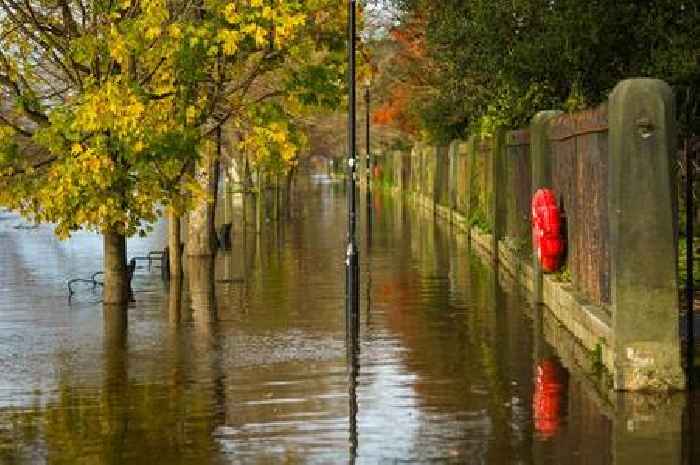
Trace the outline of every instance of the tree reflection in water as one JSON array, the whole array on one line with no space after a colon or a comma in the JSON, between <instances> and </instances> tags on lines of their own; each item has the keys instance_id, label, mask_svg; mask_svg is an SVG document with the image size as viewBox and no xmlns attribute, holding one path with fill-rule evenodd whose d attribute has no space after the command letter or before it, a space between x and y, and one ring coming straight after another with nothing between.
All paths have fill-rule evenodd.
<instances>
[{"instance_id":1,"label":"tree reflection in water","mask_svg":"<svg viewBox=\"0 0 700 465\"><path fill-rule=\"evenodd\" d=\"M92 304L63 309L41 304L53 296L22 300L17 292L0 303L4 321L19 338L0 337L3 383L0 392L0 464L73 464L374 463L404 461L448 463L614 465L689 464L696 453L690 440L698 421L682 426L685 396L617 395L598 382L585 353L575 348L552 315L526 304L526 295L506 282L508 277L468 251L468 239L398 201L376 193L371 250L363 254L366 317L345 324L343 316L343 197L324 190L317 199L298 204L297 219L259 234L234 231L232 249L212 260L187 259L184 278L160 286L160 278L139 274L138 303L128 309L128 327L122 310L101 312ZM61 270L45 266L40 274L21 269L27 262L40 263L52 248L29 254L18 240L10 252L0 249L2 264L38 282L60 282ZM93 258L85 257L84 267L94 268Z\"/></svg>"}]
</instances>

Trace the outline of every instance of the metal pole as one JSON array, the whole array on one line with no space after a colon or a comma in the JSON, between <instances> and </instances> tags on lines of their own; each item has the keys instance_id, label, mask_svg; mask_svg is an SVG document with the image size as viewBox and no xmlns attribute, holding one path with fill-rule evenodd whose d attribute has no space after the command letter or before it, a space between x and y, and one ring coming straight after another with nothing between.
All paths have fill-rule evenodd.
<instances>
[{"instance_id":1,"label":"metal pole","mask_svg":"<svg viewBox=\"0 0 700 465\"><path fill-rule=\"evenodd\" d=\"M686 284L687 352L687 367L688 383L690 387L692 379L692 374L694 367L694 328L693 324L694 302L694 229L693 225L694 217L694 201L693 196L694 174L694 147L690 147L687 140L684 147L685 154L686 170L686 263L687 274Z\"/></svg>"},{"instance_id":2,"label":"metal pole","mask_svg":"<svg viewBox=\"0 0 700 465\"><path fill-rule=\"evenodd\" d=\"M356 0L348 0L349 13L348 38L348 100L349 110L348 133L347 197L348 201L348 242L346 254L346 315L348 319L359 312L359 255L356 240L357 209L356 200L356 56L355 52L356 46Z\"/></svg>"},{"instance_id":3,"label":"metal pole","mask_svg":"<svg viewBox=\"0 0 700 465\"><path fill-rule=\"evenodd\" d=\"M358 403L358 380L360 372L360 352L359 329L359 314L355 313L347 319L349 324L346 330L346 336L347 358L349 377L348 389L349 397L349 422L350 456L350 464L356 463L359 442L358 437L358 414L359 410Z\"/></svg>"}]
</instances>

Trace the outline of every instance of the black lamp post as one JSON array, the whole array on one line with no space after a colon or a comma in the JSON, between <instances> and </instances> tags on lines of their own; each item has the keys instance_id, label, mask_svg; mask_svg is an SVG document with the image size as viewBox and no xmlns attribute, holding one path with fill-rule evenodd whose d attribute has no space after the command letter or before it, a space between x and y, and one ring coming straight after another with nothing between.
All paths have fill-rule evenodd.
<instances>
[{"instance_id":1,"label":"black lamp post","mask_svg":"<svg viewBox=\"0 0 700 465\"><path fill-rule=\"evenodd\" d=\"M351 323L351 319L356 317L359 311L359 255L356 238L357 209L356 188L356 68L356 0L348 0L349 15L348 36L348 103L349 109L348 132L347 196L348 200L348 232L346 258L346 315L348 323Z\"/></svg>"},{"instance_id":2,"label":"black lamp post","mask_svg":"<svg viewBox=\"0 0 700 465\"><path fill-rule=\"evenodd\" d=\"M359 255L356 238L357 209L356 188L357 163L356 144L356 62L355 58L356 40L356 0L348 0L349 15L348 34L348 103L349 109L348 132L348 160L347 175L348 217L348 232L346 258L346 338L347 358L349 371L350 425L350 451L351 463L355 463L358 445L357 426L357 379L359 367Z\"/></svg>"}]
</instances>

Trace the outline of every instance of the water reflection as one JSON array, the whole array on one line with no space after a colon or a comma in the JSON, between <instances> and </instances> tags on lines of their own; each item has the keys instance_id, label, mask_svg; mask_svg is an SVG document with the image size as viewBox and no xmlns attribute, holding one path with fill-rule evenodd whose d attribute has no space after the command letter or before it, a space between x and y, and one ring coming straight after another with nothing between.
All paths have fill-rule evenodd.
<instances>
[{"instance_id":1,"label":"water reflection","mask_svg":"<svg viewBox=\"0 0 700 465\"><path fill-rule=\"evenodd\" d=\"M544 440L552 438L558 433L564 413L564 397L566 393L567 374L555 358L541 359L537 364L535 377L533 403L533 413L535 430L539 433L539 437Z\"/></svg>"},{"instance_id":2,"label":"water reflection","mask_svg":"<svg viewBox=\"0 0 700 465\"><path fill-rule=\"evenodd\" d=\"M126 306L105 305L103 309L104 327L103 346L104 368L104 380L101 392L100 404L104 405L103 423L105 432L104 439L104 458L102 462L106 464L118 464L125 463L126 442L128 435L129 416L128 412L129 400L128 345L127 310Z\"/></svg>"},{"instance_id":3,"label":"water reflection","mask_svg":"<svg viewBox=\"0 0 700 465\"><path fill-rule=\"evenodd\" d=\"M351 312L347 315L346 338L348 374L349 420L350 463L355 464L357 459L359 442L358 433L358 380L360 373L360 321L358 312Z\"/></svg>"},{"instance_id":4,"label":"water reflection","mask_svg":"<svg viewBox=\"0 0 700 465\"><path fill-rule=\"evenodd\" d=\"M217 319L217 311L215 287L214 261L213 257L187 257L186 279L188 285L190 304L190 308L192 312L192 318L195 323L195 326L207 334L215 328Z\"/></svg>"},{"instance_id":5,"label":"water reflection","mask_svg":"<svg viewBox=\"0 0 700 465\"><path fill-rule=\"evenodd\" d=\"M158 274L142 270L135 279L136 306L111 312L83 297L72 308L66 305L63 285L68 271L99 268L98 241L89 234L57 245L44 230L28 231L0 228L0 237L14 247L0 249L0 287L4 291L0 314L0 463L101 464L348 463L629 464L690 464L699 455L692 438L699 426L692 414L697 397L616 394L553 316L529 304L527 295L469 251L467 238L379 192L372 195L372 235L362 252L362 310L366 315L344 316L344 197L335 185L310 185L304 202L295 205L291 221L269 225L259 234L237 222L231 249L211 260L188 258L183 279L162 283ZM157 249L152 243L136 247Z\"/></svg>"}]
</instances>

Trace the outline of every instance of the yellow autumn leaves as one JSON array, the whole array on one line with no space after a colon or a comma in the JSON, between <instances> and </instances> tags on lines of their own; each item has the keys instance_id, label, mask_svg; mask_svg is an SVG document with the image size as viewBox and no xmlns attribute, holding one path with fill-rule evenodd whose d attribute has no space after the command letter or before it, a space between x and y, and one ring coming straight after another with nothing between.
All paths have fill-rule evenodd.
<instances>
[{"instance_id":1,"label":"yellow autumn leaves","mask_svg":"<svg viewBox=\"0 0 700 465\"><path fill-rule=\"evenodd\" d=\"M130 236L145 222L154 220L160 205L183 211L205 196L192 172L213 151L205 145L222 125L240 134L243 139L235 148L249 155L255 167L279 173L293 166L307 142L294 123L300 120L301 95L333 91L341 69L328 46L339 42L328 39L336 29L333 20L315 24L319 12L329 12L331 18L342 18L343 7L333 0L203 0L195 3L178 0L119 0L100 6L105 10L81 12L95 17L67 24L65 15L55 15L55 4L32 2L44 24L27 24L15 29L0 4L0 47L4 52L0 73L27 89L9 115L35 133L26 138L0 122L0 203L41 221L55 223L61 237L78 228L114 229ZM45 120L35 125L22 108L41 113ZM66 0L79 16L81 2ZM313 65L331 72L306 72ZM0 82L0 91L15 92ZM14 141L22 138L19 150Z\"/></svg>"},{"instance_id":2,"label":"yellow autumn leaves","mask_svg":"<svg viewBox=\"0 0 700 465\"><path fill-rule=\"evenodd\" d=\"M267 125L253 127L246 135L239 145L239 149L251 155L252 161L255 166L259 166L272 163L276 160L284 171L290 168L296 163L298 153L306 143L306 139L301 134L293 133L292 129L287 123L281 122L273 122Z\"/></svg>"},{"instance_id":3,"label":"yellow autumn leaves","mask_svg":"<svg viewBox=\"0 0 700 465\"><path fill-rule=\"evenodd\" d=\"M241 7L235 2L228 3L223 9L223 16L231 28L223 28L218 32L218 37L226 54L231 55L235 54L239 47L239 43L246 38L253 38L255 43L259 48L271 44L278 48L291 38L306 21L305 11L297 11L297 2L286 1L276 2L274 6L267 5L261 0L253 0L246 7Z\"/></svg>"},{"instance_id":4,"label":"yellow autumn leaves","mask_svg":"<svg viewBox=\"0 0 700 465\"><path fill-rule=\"evenodd\" d=\"M144 102L139 98L127 87L119 85L114 82L107 82L103 86L94 89L85 95L81 104L77 107L75 112L74 129L87 132L95 132L101 130L109 130L120 136L124 136L138 132L143 125L143 120L146 108Z\"/></svg>"}]
</instances>

